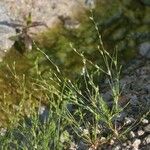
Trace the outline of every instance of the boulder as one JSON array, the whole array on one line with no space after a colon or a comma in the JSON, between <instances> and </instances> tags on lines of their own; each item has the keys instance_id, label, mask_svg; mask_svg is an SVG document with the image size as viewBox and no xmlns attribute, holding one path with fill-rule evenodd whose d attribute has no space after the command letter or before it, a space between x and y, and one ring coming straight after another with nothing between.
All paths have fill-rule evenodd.
<instances>
[{"instance_id":1,"label":"boulder","mask_svg":"<svg viewBox=\"0 0 150 150\"><path fill-rule=\"evenodd\" d=\"M74 19L78 14L79 13L84 12L84 7L85 9L88 7L89 3L90 2L86 3L86 1L80 0L78 1L72 0L24 0L1 0L0 3L0 55L0 59L4 54L5 56L5 51L6 51L11 48L15 41L11 41L10 38L11 37L16 35L16 28L21 28L25 26L26 26L27 21L29 20L36 23L36 25L30 28L30 32L34 35L47 29L46 27L50 28L63 21L59 18L67 18L67 20L64 20L64 25L68 28L78 27L77 21ZM28 19L29 15L30 13L30 19L29 17Z\"/></svg>"}]
</instances>

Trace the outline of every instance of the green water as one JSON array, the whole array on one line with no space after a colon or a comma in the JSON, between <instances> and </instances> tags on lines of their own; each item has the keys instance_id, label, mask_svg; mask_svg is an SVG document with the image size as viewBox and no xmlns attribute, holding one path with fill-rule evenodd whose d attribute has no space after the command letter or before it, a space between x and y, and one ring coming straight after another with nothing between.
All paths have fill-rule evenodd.
<instances>
[{"instance_id":1,"label":"green water","mask_svg":"<svg viewBox=\"0 0 150 150\"><path fill-rule=\"evenodd\" d=\"M136 56L138 44L145 41L149 41L150 37L149 36L150 31L149 28L150 20L149 22L150 7L136 0L106 0L98 3L97 9L93 10L94 18L101 34L105 47L111 54L117 46L119 53L119 58L121 62L125 62L131 59ZM13 48L6 56L4 60L0 65L0 101L1 105L0 112L0 119L2 123L0 125L8 124L10 116L13 116L18 110L17 106L20 105L20 101L23 96L25 102L22 110L23 114L27 112L29 113L29 106L33 106L42 101L46 101L42 92L42 90L35 91L33 84L32 86L33 79L38 78L37 74L38 70L42 76L46 78L49 77L49 70L51 69L57 73L56 67L34 46L32 51L22 54ZM81 23L80 27L77 29L67 29L61 25L53 29L42 34L37 38L36 42L38 46L50 59L54 63L58 66L61 71L61 76L67 77L73 80L77 79L81 74L83 65L82 58L78 54L74 52L70 46L70 42L80 53L84 53L85 56L94 63L102 65L102 60L98 51L97 50L97 46L99 43L99 39L94 26L92 22L88 17L92 15L88 11L85 16L78 18ZM24 89L23 87L26 87L25 94L23 93ZM24 80L23 74L26 76ZM91 66L88 67L92 70Z\"/></svg>"}]
</instances>

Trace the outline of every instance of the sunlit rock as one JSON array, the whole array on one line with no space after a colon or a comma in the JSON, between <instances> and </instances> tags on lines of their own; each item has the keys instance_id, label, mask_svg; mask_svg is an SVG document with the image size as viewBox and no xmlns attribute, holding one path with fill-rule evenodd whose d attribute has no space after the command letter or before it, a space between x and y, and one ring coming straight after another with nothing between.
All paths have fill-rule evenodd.
<instances>
[{"instance_id":1,"label":"sunlit rock","mask_svg":"<svg viewBox=\"0 0 150 150\"><path fill-rule=\"evenodd\" d=\"M13 41L9 38L16 35L16 29L20 28L21 32L28 24L28 27L30 23L29 31L31 37L33 37L37 34L46 30L50 29L57 24L63 21L61 20L60 20L59 16L62 16L64 18L69 18L69 21L68 19L64 20L64 26L66 26L66 28L77 28L80 24L75 20L73 18L79 15L77 14L80 13L84 12L85 7L82 6L87 5L81 1L83 0L78 1L70 0L43 0L45 1L39 0L1 0L0 3L0 36L0 58L1 58L5 55L4 51L10 49L16 40ZM32 23L35 25L30 24Z\"/></svg>"}]
</instances>

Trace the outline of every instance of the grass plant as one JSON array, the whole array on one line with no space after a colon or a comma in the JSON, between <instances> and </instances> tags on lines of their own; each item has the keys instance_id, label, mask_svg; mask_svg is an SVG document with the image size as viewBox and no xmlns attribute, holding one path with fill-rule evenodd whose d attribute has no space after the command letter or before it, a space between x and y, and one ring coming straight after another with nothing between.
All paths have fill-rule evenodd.
<instances>
[{"instance_id":1,"label":"grass plant","mask_svg":"<svg viewBox=\"0 0 150 150\"><path fill-rule=\"evenodd\" d=\"M118 65L117 52L116 50L112 55L105 49L102 40L97 24L94 20L93 14L90 18L94 25L98 35L99 39L99 44L97 48L106 67L102 67L98 65L93 63L85 57L83 53L79 53L77 49L71 44L70 45L73 51L77 53L82 59L83 66L81 78L83 78L79 84L77 81L72 81L62 76L61 72L58 66L54 64L46 54L33 42L34 46L50 61L55 68L57 73L54 73L51 69L49 72L49 76L44 78L38 69L38 65L36 65L37 76L33 78L31 84L33 89L28 89L25 84L26 80L24 75L21 81L17 78L16 72L13 77L18 81L20 86L20 90L22 93L21 101L19 105L19 109L11 122L11 127L7 129L6 133L0 136L0 149L5 150L13 150L11 149L20 150L58 150L69 149L72 142L78 143L82 142L89 146L91 149L95 150L99 147L105 143L108 143L110 139L114 138L121 140L127 132L129 128L118 127L116 120L124 108L122 108L119 104L120 97L121 93L120 82L120 73L121 67ZM41 99L37 98L39 106L36 110L34 108L31 112L29 116L25 116L20 119L21 109L26 99L26 94L31 94L28 98L34 96L32 91L37 91L37 97L39 92L42 91L43 95ZM99 83L95 83L94 78L100 74L104 74L108 82L109 88L112 94L112 99L111 103L107 102L104 98L101 91ZM46 98L47 105L41 114L39 110L42 106L42 98ZM94 68L92 72L88 69L89 64Z\"/></svg>"}]
</instances>

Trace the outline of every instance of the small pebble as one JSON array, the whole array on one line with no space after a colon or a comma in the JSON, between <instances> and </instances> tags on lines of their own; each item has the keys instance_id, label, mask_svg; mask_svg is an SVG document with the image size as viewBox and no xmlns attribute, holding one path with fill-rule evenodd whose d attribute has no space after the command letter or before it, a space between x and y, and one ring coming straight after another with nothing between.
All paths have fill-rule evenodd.
<instances>
[{"instance_id":1,"label":"small pebble","mask_svg":"<svg viewBox=\"0 0 150 150\"><path fill-rule=\"evenodd\" d=\"M70 150L77 150L77 146L74 142L72 143L71 144L71 145L69 149Z\"/></svg>"},{"instance_id":2,"label":"small pebble","mask_svg":"<svg viewBox=\"0 0 150 150\"><path fill-rule=\"evenodd\" d=\"M131 146L129 144L127 147L126 145L126 150L131 149Z\"/></svg>"},{"instance_id":3,"label":"small pebble","mask_svg":"<svg viewBox=\"0 0 150 150\"><path fill-rule=\"evenodd\" d=\"M106 141L106 138L105 137L101 137L100 140L100 141L104 142L102 141Z\"/></svg>"},{"instance_id":4,"label":"small pebble","mask_svg":"<svg viewBox=\"0 0 150 150\"><path fill-rule=\"evenodd\" d=\"M116 145L112 150L121 150L121 146L120 145Z\"/></svg>"},{"instance_id":5,"label":"small pebble","mask_svg":"<svg viewBox=\"0 0 150 150\"><path fill-rule=\"evenodd\" d=\"M89 130L87 129L83 129L83 135L88 135L89 134Z\"/></svg>"},{"instance_id":6,"label":"small pebble","mask_svg":"<svg viewBox=\"0 0 150 150\"><path fill-rule=\"evenodd\" d=\"M122 122L127 115L125 112L121 112L117 117L116 120L120 122Z\"/></svg>"},{"instance_id":7,"label":"small pebble","mask_svg":"<svg viewBox=\"0 0 150 150\"><path fill-rule=\"evenodd\" d=\"M127 146L127 143L124 143L121 145L126 146Z\"/></svg>"},{"instance_id":8,"label":"small pebble","mask_svg":"<svg viewBox=\"0 0 150 150\"><path fill-rule=\"evenodd\" d=\"M113 139L110 140L110 145L113 145L115 143Z\"/></svg>"},{"instance_id":9,"label":"small pebble","mask_svg":"<svg viewBox=\"0 0 150 150\"><path fill-rule=\"evenodd\" d=\"M150 132L150 124L148 124L148 125L144 127L145 132Z\"/></svg>"},{"instance_id":10,"label":"small pebble","mask_svg":"<svg viewBox=\"0 0 150 150\"><path fill-rule=\"evenodd\" d=\"M128 140L127 143L130 147L132 144L130 140Z\"/></svg>"},{"instance_id":11,"label":"small pebble","mask_svg":"<svg viewBox=\"0 0 150 150\"><path fill-rule=\"evenodd\" d=\"M144 124L148 124L150 122L146 119L142 119L142 123Z\"/></svg>"},{"instance_id":12,"label":"small pebble","mask_svg":"<svg viewBox=\"0 0 150 150\"><path fill-rule=\"evenodd\" d=\"M135 133L132 131L130 131L130 134L129 134L131 138L134 138L135 137Z\"/></svg>"},{"instance_id":13,"label":"small pebble","mask_svg":"<svg viewBox=\"0 0 150 150\"><path fill-rule=\"evenodd\" d=\"M135 120L131 117L125 117L125 124L128 125L134 122Z\"/></svg>"},{"instance_id":14,"label":"small pebble","mask_svg":"<svg viewBox=\"0 0 150 150\"><path fill-rule=\"evenodd\" d=\"M138 136L142 136L145 132L143 130L139 130L137 131L138 135Z\"/></svg>"},{"instance_id":15,"label":"small pebble","mask_svg":"<svg viewBox=\"0 0 150 150\"><path fill-rule=\"evenodd\" d=\"M141 145L141 140L139 139L135 139L132 145L133 146L133 150L138 150L140 143Z\"/></svg>"},{"instance_id":16,"label":"small pebble","mask_svg":"<svg viewBox=\"0 0 150 150\"><path fill-rule=\"evenodd\" d=\"M6 128L2 128L0 131L0 135L3 136L6 134L7 129Z\"/></svg>"},{"instance_id":17,"label":"small pebble","mask_svg":"<svg viewBox=\"0 0 150 150\"><path fill-rule=\"evenodd\" d=\"M80 141L78 145L78 150L84 150L88 149L89 146L85 143L82 141Z\"/></svg>"},{"instance_id":18,"label":"small pebble","mask_svg":"<svg viewBox=\"0 0 150 150\"><path fill-rule=\"evenodd\" d=\"M144 145L150 144L150 135L149 135L145 137L144 140Z\"/></svg>"},{"instance_id":19,"label":"small pebble","mask_svg":"<svg viewBox=\"0 0 150 150\"><path fill-rule=\"evenodd\" d=\"M138 98L137 95L132 95L130 98L130 104L134 106L138 104L139 100L138 102Z\"/></svg>"}]
</instances>

